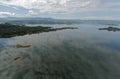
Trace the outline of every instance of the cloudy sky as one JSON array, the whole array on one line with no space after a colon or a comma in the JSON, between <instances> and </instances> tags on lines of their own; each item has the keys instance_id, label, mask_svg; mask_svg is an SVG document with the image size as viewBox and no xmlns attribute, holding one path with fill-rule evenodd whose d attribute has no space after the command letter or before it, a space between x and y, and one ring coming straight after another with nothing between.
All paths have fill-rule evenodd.
<instances>
[{"instance_id":1,"label":"cloudy sky","mask_svg":"<svg viewBox=\"0 0 120 79\"><path fill-rule=\"evenodd\" d=\"M0 0L0 17L48 17L64 19L96 19L113 20L120 20L120 0Z\"/></svg>"}]
</instances>

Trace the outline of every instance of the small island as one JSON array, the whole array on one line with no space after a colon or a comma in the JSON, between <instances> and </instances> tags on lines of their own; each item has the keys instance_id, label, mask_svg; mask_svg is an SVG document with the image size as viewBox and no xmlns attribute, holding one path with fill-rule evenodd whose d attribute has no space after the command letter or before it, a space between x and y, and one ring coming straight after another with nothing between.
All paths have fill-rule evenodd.
<instances>
[{"instance_id":1,"label":"small island","mask_svg":"<svg viewBox=\"0 0 120 79\"><path fill-rule=\"evenodd\" d=\"M16 36L20 36L28 34L31 35L32 34L45 32L54 31L68 29L76 29L78 28L70 27L57 28L47 27L38 26L34 27L31 27L23 25L15 25L7 23L3 23L5 24L0 24L0 38L7 38Z\"/></svg>"},{"instance_id":2,"label":"small island","mask_svg":"<svg viewBox=\"0 0 120 79\"><path fill-rule=\"evenodd\" d=\"M109 27L107 28L99 28L99 30L104 30L116 32L116 31L120 31L120 28L114 27Z\"/></svg>"}]
</instances>

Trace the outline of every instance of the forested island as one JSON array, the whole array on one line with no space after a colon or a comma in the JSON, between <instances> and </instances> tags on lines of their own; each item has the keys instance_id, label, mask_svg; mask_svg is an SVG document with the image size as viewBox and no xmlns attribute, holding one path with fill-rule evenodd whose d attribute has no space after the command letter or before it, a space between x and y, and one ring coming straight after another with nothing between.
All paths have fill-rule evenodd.
<instances>
[{"instance_id":1,"label":"forested island","mask_svg":"<svg viewBox=\"0 0 120 79\"><path fill-rule=\"evenodd\" d=\"M3 23L5 24L0 24L0 38L7 38L16 36L20 36L28 34L32 34L45 32L54 31L68 29L76 29L78 28L70 27L57 28L47 27L37 26L35 27L31 27L23 25L15 25L7 23Z\"/></svg>"},{"instance_id":2,"label":"forested island","mask_svg":"<svg viewBox=\"0 0 120 79\"><path fill-rule=\"evenodd\" d=\"M114 27L108 27L106 28L99 28L99 30L104 30L116 32L116 31L120 31L120 28Z\"/></svg>"}]
</instances>

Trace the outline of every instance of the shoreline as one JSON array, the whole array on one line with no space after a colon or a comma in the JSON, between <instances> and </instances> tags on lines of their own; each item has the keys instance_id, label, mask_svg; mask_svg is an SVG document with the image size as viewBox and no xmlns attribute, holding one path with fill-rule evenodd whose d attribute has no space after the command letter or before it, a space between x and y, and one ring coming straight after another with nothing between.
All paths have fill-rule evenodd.
<instances>
[{"instance_id":1,"label":"shoreline","mask_svg":"<svg viewBox=\"0 0 120 79\"><path fill-rule=\"evenodd\" d=\"M47 32L60 30L71 29L77 29L79 28L73 27L66 27L58 28L46 27L40 26L32 27L34 26L29 27L24 25L15 25L7 23L3 24L0 24L0 38L8 38L17 36L21 36L29 34L29 35L38 33Z\"/></svg>"}]
</instances>

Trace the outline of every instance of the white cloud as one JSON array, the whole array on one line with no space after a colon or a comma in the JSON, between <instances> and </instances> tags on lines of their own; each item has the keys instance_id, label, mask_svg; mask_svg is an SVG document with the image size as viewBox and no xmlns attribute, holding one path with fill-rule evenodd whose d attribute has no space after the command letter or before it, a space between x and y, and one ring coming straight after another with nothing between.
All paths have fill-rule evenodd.
<instances>
[{"instance_id":1,"label":"white cloud","mask_svg":"<svg viewBox=\"0 0 120 79\"><path fill-rule=\"evenodd\" d=\"M118 2L110 2L106 3L105 7L109 9L109 11L120 11L120 1Z\"/></svg>"},{"instance_id":2,"label":"white cloud","mask_svg":"<svg viewBox=\"0 0 120 79\"><path fill-rule=\"evenodd\" d=\"M4 12L0 12L0 17L8 17L16 15L14 14L16 13Z\"/></svg>"},{"instance_id":3,"label":"white cloud","mask_svg":"<svg viewBox=\"0 0 120 79\"><path fill-rule=\"evenodd\" d=\"M16 6L17 8L17 6L26 8L27 9L36 9L40 11L41 12L76 12L76 11L78 12L86 10L88 10L88 8L95 8L95 7L99 2L99 0L0 0L0 5L1 5Z\"/></svg>"},{"instance_id":4,"label":"white cloud","mask_svg":"<svg viewBox=\"0 0 120 79\"><path fill-rule=\"evenodd\" d=\"M110 2L106 4L111 7L114 6L120 6L120 2Z\"/></svg>"},{"instance_id":5,"label":"white cloud","mask_svg":"<svg viewBox=\"0 0 120 79\"><path fill-rule=\"evenodd\" d=\"M28 16L37 16L38 14L38 13L32 10L29 10L28 12Z\"/></svg>"}]
</instances>

